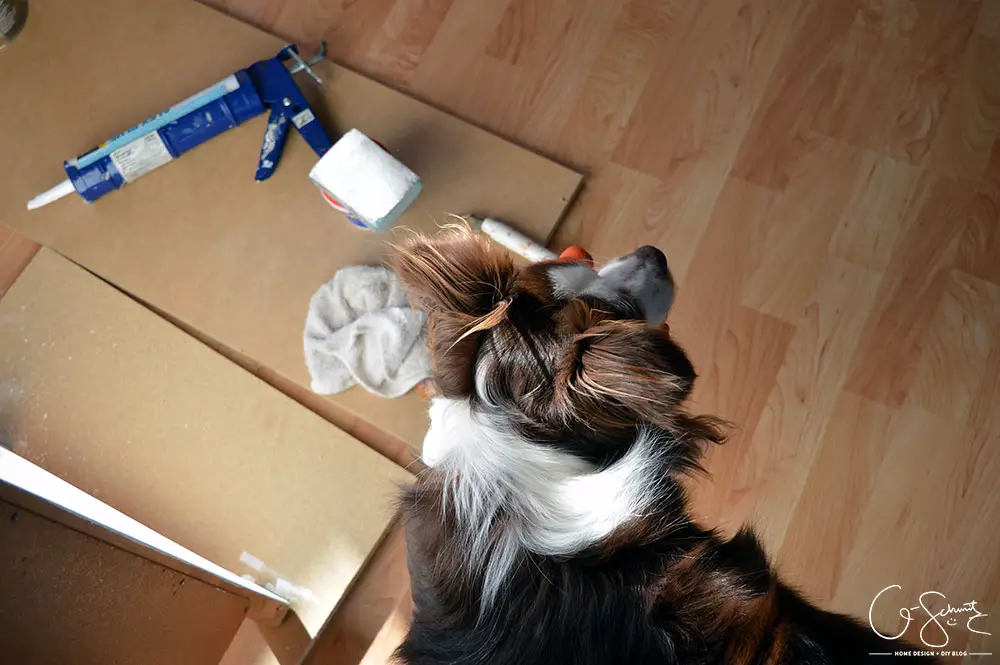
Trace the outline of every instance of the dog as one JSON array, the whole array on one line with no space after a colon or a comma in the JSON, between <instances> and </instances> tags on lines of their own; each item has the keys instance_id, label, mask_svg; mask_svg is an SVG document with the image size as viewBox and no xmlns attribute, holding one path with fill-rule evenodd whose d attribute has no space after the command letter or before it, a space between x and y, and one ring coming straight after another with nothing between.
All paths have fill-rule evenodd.
<instances>
[{"instance_id":1,"label":"dog","mask_svg":"<svg viewBox=\"0 0 1000 665\"><path fill-rule=\"evenodd\" d=\"M680 479L698 469L703 447L724 442L727 424L716 418L691 414L683 407L696 379L695 369L664 323L674 297L674 284L664 253L645 246L596 270L583 263L544 262L517 268L509 256L491 249L487 240L467 230L455 230L435 238L415 236L396 249L393 266L417 305L428 313L428 338L439 395L432 400L423 456L428 468L401 496L414 605L412 624L394 659L406 665L615 665L619 664L696 665L856 665L895 659L869 655L913 648L898 640L887 641L856 620L819 609L778 578L753 532L745 528L729 539L692 521Z\"/></svg>"}]
</instances>

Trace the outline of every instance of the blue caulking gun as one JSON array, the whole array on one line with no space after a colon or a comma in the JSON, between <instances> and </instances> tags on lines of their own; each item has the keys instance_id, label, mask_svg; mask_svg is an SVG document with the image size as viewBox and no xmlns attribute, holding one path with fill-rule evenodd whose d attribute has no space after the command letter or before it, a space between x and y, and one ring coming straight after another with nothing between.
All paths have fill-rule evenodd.
<instances>
[{"instance_id":1,"label":"blue caulking gun","mask_svg":"<svg viewBox=\"0 0 1000 665\"><path fill-rule=\"evenodd\" d=\"M320 157L332 147L332 141L316 118L291 75L304 70L318 83L323 83L310 66L322 60L326 51L324 42L318 55L307 62L303 60L294 44L284 47L275 57L257 62L128 130L87 153L63 163L68 179L31 200L27 205L29 210L41 207L75 191L89 203L123 186L227 130L270 110L270 114L258 163L255 179L261 181L271 177L280 158L291 122Z\"/></svg>"}]
</instances>

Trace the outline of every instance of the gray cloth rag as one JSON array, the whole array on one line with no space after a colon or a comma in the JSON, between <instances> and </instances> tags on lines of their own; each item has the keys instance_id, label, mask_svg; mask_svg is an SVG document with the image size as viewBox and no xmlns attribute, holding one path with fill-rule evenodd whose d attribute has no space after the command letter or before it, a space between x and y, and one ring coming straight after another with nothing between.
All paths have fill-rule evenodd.
<instances>
[{"instance_id":1,"label":"gray cloth rag","mask_svg":"<svg viewBox=\"0 0 1000 665\"><path fill-rule=\"evenodd\" d=\"M431 376L430 359L426 341L425 313L410 307L407 295L394 273L385 267L351 266L341 269L312 296L304 330L304 347L306 362L311 378L311 389L318 394L338 393L356 384L377 395L392 398L406 393L422 380Z\"/></svg>"}]
</instances>

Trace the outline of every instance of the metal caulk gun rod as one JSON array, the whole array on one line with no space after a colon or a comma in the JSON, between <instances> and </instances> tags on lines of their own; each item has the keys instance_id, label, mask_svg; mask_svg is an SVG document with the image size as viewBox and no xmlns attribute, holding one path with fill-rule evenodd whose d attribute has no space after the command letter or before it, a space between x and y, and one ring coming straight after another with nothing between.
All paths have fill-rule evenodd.
<instances>
[{"instance_id":1,"label":"metal caulk gun rod","mask_svg":"<svg viewBox=\"0 0 1000 665\"><path fill-rule=\"evenodd\" d=\"M311 65L316 64L324 59L326 52L325 42L323 42L320 51L312 58L308 62L304 61L298 53L290 50L289 55L297 62L288 72L293 75L303 70L319 85L323 84L322 79L312 70Z\"/></svg>"}]
</instances>

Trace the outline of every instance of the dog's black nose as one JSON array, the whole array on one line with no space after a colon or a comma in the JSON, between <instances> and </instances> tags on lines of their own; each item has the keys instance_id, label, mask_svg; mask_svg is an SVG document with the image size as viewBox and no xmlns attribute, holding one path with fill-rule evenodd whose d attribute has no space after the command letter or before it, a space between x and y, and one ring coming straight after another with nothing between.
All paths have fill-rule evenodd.
<instances>
[{"instance_id":1,"label":"dog's black nose","mask_svg":"<svg viewBox=\"0 0 1000 665\"><path fill-rule=\"evenodd\" d=\"M634 253L638 258L647 263L651 263L657 267L663 274L668 274L668 266L665 254L657 248L652 246L647 245L638 248Z\"/></svg>"}]
</instances>

